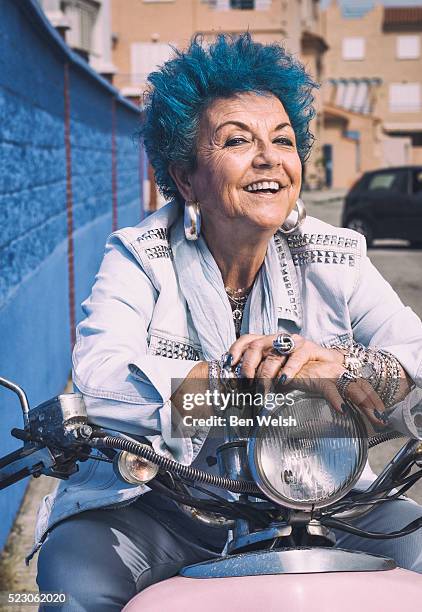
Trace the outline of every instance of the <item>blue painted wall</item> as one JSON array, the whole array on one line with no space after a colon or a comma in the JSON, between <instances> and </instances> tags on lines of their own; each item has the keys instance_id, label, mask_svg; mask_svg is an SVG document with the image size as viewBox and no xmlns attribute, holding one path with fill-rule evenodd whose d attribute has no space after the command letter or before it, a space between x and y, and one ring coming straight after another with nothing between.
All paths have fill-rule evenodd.
<instances>
[{"instance_id":1,"label":"blue painted wall","mask_svg":"<svg viewBox=\"0 0 422 612\"><path fill-rule=\"evenodd\" d=\"M67 230L66 213L66 164L64 130L64 64L69 64L71 152L73 201L76 321L81 319L80 304L88 295L101 259L105 241L112 228L111 136L112 116L112 98L116 100L117 185L118 226L138 223L142 214L139 168L140 154L134 138L140 115L135 107L119 96L118 92L91 70L85 62L69 50L48 23L35 0L0 0L0 370L0 375L22 385L32 406L62 391L70 373L71 364ZM23 425L18 402L10 392L0 387L0 456L17 448L22 444L10 436L10 428ZM0 549L3 547L22 499L28 481L22 481L0 492Z\"/></svg>"}]
</instances>

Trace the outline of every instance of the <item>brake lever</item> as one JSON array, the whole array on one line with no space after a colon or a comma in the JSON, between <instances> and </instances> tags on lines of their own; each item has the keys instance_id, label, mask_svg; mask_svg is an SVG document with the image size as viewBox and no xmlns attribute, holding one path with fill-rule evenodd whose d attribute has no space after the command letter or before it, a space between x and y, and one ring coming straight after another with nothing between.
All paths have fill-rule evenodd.
<instances>
[{"instance_id":1,"label":"brake lever","mask_svg":"<svg viewBox=\"0 0 422 612\"><path fill-rule=\"evenodd\" d=\"M48 475L48 470L53 467L56 461L53 455L47 447L38 445L40 444L30 442L25 444L22 448L12 452L0 459L0 490L5 488L26 477L31 475L38 476L42 474Z\"/></svg>"},{"instance_id":2,"label":"brake lever","mask_svg":"<svg viewBox=\"0 0 422 612\"><path fill-rule=\"evenodd\" d=\"M62 394L30 410L26 395L22 388L12 382L0 377L0 385L12 391L18 396L22 413L24 425L23 429L12 428L11 434L16 438L24 442L23 446L0 459L0 490L30 475L37 477L42 474L62 479L67 479L79 469L77 462L87 460L93 451L88 442L93 430L87 419L87 415L82 395L78 393Z\"/></svg>"}]
</instances>

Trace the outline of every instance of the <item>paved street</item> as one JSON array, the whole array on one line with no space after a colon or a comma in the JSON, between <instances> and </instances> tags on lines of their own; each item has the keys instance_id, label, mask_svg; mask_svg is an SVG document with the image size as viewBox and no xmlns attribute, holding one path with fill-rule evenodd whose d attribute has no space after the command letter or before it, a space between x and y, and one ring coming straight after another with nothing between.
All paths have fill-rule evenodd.
<instances>
[{"instance_id":1,"label":"paved street","mask_svg":"<svg viewBox=\"0 0 422 612\"><path fill-rule=\"evenodd\" d=\"M371 260L385 278L389 281L405 303L410 306L422 319L422 249L410 249L405 241L396 240L392 241L380 240L375 242L374 247L368 251ZM341 200L332 201L327 203L315 203L309 201L311 197L304 194L303 198L306 204L308 214L334 225L339 225L342 204Z\"/></svg>"},{"instance_id":2,"label":"paved street","mask_svg":"<svg viewBox=\"0 0 422 612\"><path fill-rule=\"evenodd\" d=\"M375 242L374 247L367 251L371 260L381 273L391 284L406 305L409 305L422 319L422 250L410 249L405 241L391 241L381 240ZM339 225L342 206L342 200L340 199L324 202L323 195L303 194L303 199L306 205L308 214L334 225ZM387 462L402 445L404 441L398 440L379 445L370 452L370 462L373 469L378 472L385 466ZM410 496L422 504L422 483L419 483L410 490Z\"/></svg>"}]
</instances>

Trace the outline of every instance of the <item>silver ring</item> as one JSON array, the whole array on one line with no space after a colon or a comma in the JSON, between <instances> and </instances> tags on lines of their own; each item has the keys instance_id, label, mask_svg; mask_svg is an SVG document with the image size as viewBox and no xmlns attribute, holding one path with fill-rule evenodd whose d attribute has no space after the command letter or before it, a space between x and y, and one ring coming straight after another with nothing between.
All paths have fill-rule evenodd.
<instances>
[{"instance_id":1,"label":"silver ring","mask_svg":"<svg viewBox=\"0 0 422 612\"><path fill-rule=\"evenodd\" d=\"M295 343L291 335L287 333L280 333L272 343L274 349L279 355L284 356L290 355L295 349Z\"/></svg>"},{"instance_id":2,"label":"silver ring","mask_svg":"<svg viewBox=\"0 0 422 612\"><path fill-rule=\"evenodd\" d=\"M239 363L239 364L235 366L234 371L235 374L237 378L241 378L241 372L242 362Z\"/></svg>"},{"instance_id":3,"label":"silver ring","mask_svg":"<svg viewBox=\"0 0 422 612\"><path fill-rule=\"evenodd\" d=\"M346 395L347 387L352 383L357 381L358 377L350 372L346 370L347 371L343 372L336 382L336 386L339 393L343 399L346 399Z\"/></svg>"}]
</instances>

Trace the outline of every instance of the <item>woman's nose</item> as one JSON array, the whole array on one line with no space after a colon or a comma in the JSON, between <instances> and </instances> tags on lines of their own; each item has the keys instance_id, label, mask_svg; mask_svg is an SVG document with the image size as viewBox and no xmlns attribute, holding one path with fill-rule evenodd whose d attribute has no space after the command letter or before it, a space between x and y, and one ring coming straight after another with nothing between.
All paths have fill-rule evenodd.
<instances>
[{"instance_id":1,"label":"woman's nose","mask_svg":"<svg viewBox=\"0 0 422 612\"><path fill-rule=\"evenodd\" d=\"M268 168L276 167L281 165L281 160L280 151L276 149L273 143L267 143L269 144L262 143L254 158L254 166L262 168L263 167L270 167Z\"/></svg>"}]
</instances>

